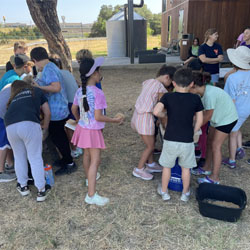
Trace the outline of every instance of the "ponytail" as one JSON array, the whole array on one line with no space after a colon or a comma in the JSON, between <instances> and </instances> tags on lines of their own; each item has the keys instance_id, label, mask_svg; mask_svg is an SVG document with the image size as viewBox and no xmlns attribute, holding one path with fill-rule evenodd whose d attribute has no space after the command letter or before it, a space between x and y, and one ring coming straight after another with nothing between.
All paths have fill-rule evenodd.
<instances>
[{"instance_id":1,"label":"ponytail","mask_svg":"<svg viewBox=\"0 0 250 250\"><path fill-rule=\"evenodd\" d=\"M86 75L81 75L82 88L83 102L83 107L85 112L88 112L89 111L89 107L86 94L87 90L86 91L87 82L89 78L89 77L84 76Z\"/></svg>"}]
</instances>

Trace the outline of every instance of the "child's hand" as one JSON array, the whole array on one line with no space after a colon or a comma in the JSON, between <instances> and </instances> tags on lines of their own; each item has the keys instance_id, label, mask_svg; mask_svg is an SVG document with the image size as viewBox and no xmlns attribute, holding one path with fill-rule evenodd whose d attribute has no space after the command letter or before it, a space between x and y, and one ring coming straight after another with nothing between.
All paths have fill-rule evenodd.
<instances>
[{"instance_id":1,"label":"child's hand","mask_svg":"<svg viewBox=\"0 0 250 250\"><path fill-rule=\"evenodd\" d=\"M116 123L120 124L118 125L122 124L125 118L125 115L121 113L117 113L114 118Z\"/></svg>"}]
</instances>

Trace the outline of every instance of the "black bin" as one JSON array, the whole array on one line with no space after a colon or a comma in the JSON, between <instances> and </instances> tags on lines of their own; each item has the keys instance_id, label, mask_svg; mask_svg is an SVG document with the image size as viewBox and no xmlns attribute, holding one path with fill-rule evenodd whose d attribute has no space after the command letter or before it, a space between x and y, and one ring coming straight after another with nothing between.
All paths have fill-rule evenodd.
<instances>
[{"instance_id":1,"label":"black bin","mask_svg":"<svg viewBox=\"0 0 250 250\"><path fill-rule=\"evenodd\" d=\"M196 194L196 198L199 204L199 210L202 216L230 222L236 222L239 218L246 205L247 201L247 197L245 193L242 189L234 187L213 184L207 183L201 183L197 189ZM214 204L211 204L204 201L207 199L230 202L235 204L239 206L239 208L233 208L225 207Z\"/></svg>"}]
</instances>

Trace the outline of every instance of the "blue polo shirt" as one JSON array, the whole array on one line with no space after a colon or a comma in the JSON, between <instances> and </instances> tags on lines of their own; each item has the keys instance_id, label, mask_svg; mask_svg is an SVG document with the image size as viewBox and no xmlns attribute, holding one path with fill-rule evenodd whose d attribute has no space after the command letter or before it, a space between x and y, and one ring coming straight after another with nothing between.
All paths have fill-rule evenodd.
<instances>
[{"instance_id":1,"label":"blue polo shirt","mask_svg":"<svg viewBox=\"0 0 250 250\"><path fill-rule=\"evenodd\" d=\"M0 91L7 85L14 82L16 80L21 80L17 73L13 70L10 70L6 72L3 76L0 81Z\"/></svg>"},{"instance_id":2,"label":"blue polo shirt","mask_svg":"<svg viewBox=\"0 0 250 250\"><path fill-rule=\"evenodd\" d=\"M223 55L223 51L221 46L219 44L215 43L214 42L213 46L210 46L205 43L199 47L198 57L199 56L204 54L207 58L216 58L220 55ZM211 64L203 63L203 67L205 72L209 72L211 74L218 74L219 72L219 63L215 64Z\"/></svg>"}]
</instances>

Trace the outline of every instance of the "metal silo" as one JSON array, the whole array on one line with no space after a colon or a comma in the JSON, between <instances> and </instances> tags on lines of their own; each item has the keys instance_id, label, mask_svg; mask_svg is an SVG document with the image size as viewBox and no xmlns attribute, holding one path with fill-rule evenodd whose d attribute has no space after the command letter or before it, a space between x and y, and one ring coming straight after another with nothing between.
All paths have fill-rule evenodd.
<instances>
[{"instance_id":1,"label":"metal silo","mask_svg":"<svg viewBox=\"0 0 250 250\"><path fill-rule=\"evenodd\" d=\"M126 55L126 45L127 41L126 36L126 32L124 16L124 12L123 10L117 13L106 22L107 43L108 51L108 56L111 57L125 57ZM147 46L147 22L145 19L135 12L134 13L134 45L135 51L146 50Z\"/></svg>"}]
</instances>

